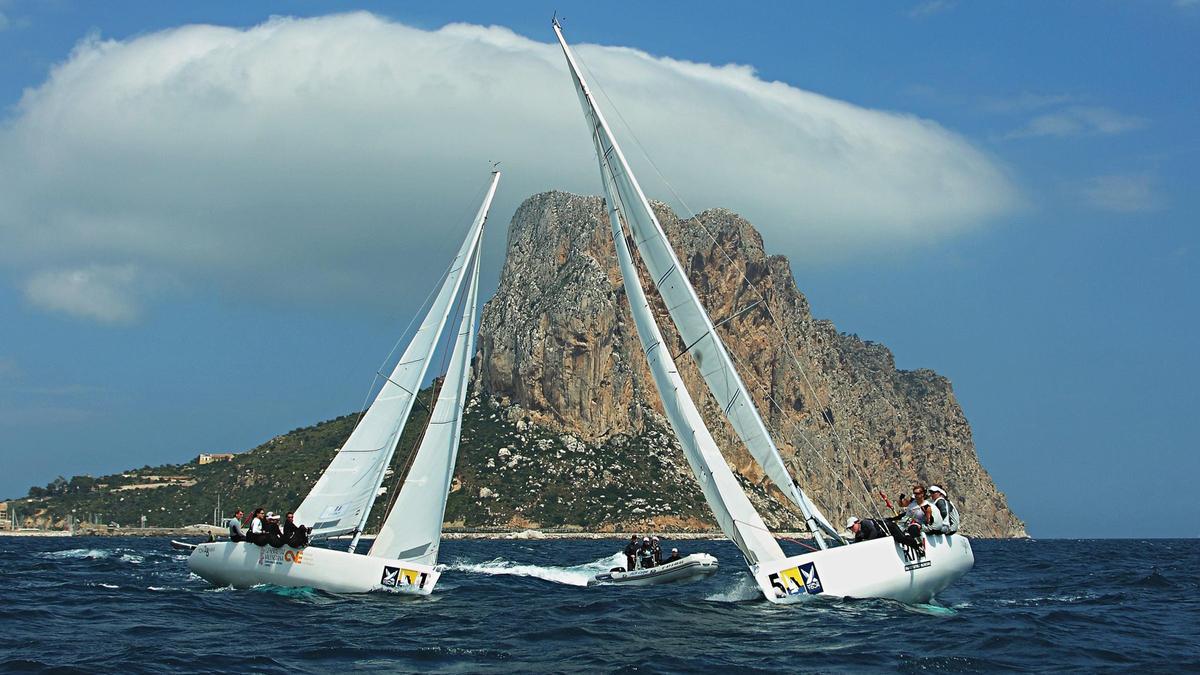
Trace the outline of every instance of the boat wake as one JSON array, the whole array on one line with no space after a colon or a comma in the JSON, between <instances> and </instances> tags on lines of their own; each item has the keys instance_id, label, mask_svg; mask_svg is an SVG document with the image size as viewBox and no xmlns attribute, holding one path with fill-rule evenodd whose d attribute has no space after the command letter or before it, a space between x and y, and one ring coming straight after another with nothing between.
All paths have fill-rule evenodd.
<instances>
[{"instance_id":1,"label":"boat wake","mask_svg":"<svg viewBox=\"0 0 1200 675\"><path fill-rule=\"evenodd\" d=\"M100 560L112 558L114 554L119 561L135 564L140 564L144 562L144 557L129 549L106 550L102 549L85 549L81 548L38 553L37 557L49 560L75 559L82 560Z\"/></svg>"},{"instance_id":2,"label":"boat wake","mask_svg":"<svg viewBox=\"0 0 1200 675\"><path fill-rule=\"evenodd\" d=\"M555 583L574 586L587 586L597 574L608 571L614 567L624 565L624 556L620 552L591 562L571 566L546 566L514 562L499 558L483 563L457 563L450 565L449 569L466 572L489 575L502 575L537 578Z\"/></svg>"},{"instance_id":3,"label":"boat wake","mask_svg":"<svg viewBox=\"0 0 1200 675\"><path fill-rule=\"evenodd\" d=\"M737 575L726 588L709 595L705 599L712 602L718 602L737 603L758 601L763 599L762 593L753 579L743 575Z\"/></svg>"}]
</instances>

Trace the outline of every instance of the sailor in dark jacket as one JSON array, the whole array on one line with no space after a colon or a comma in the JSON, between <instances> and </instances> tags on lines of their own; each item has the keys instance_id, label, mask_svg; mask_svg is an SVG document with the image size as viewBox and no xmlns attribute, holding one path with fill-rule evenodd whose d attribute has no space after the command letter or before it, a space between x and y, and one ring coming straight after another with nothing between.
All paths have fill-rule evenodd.
<instances>
[{"instance_id":1,"label":"sailor in dark jacket","mask_svg":"<svg viewBox=\"0 0 1200 675\"><path fill-rule=\"evenodd\" d=\"M854 542L860 542L884 537L888 536L886 526L876 522L872 519L863 520L852 516L847 520L847 527L854 535Z\"/></svg>"},{"instance_id":2,"label":"sailor in dark jacket","mask_svg":"<svg viewBox=\"0 0 1200 675\"><path fill-rule=\"evenodd\" d=\"M651 542L649 537L644 537L639 552L639 560L640 564L643 569L648 569L655 566L655 559Z\"/></svg>"},{"instance_id":3,"label":"sailor in dark jacket","mask_svg":"<svg viewBox=\"0 0 1200 675\"><path fill-rule=\"evenodd\" d=\"M266 519L264 530L267 536L267 543L275 548L281 548L285 543L284 536L279 524L279 515L272 513L268 513Z\"/></svg>"},{"instance_id":4,"label":"sailor in dark jacket","mask_svg":"<svg viewBox=\"0 0 1200 675\"><path fill-rule=\"evenodd\" d=\"M294 521L294 513L288 511L283 528L283 537L285 545L295 548L302 548L306 546L308 542L308 534L312 530L301 525L297 525Z\"/></svg>"},{"instance_id":5,"label":"sailor in dark jacket","mask_svg":"<svg viewBox=\"0 0 1200 675\"><path fill-rule=\"evenodd\" d=\"M638 543L638 539L637 535L633 535L625 548L623 552L626 558L626 571L631 571L635 569L636 563L636 558L639 550Z\"/></svg>"}]
</instances>

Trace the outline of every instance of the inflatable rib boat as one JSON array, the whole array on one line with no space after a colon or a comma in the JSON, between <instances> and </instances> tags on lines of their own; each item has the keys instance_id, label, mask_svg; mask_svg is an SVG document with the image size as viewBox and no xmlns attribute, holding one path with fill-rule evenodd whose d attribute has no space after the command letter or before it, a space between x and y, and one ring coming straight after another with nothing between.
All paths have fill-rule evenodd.
<instances>
[{"instance_id":1,"label":"inflatable rib boat","mask_svg":"<svg viewBox=\"0 0 1200 675\"><path fill-rule=\"evenodd\" d=\"M714 574L718 569L718 560L708 553L696 553L654 567L637 569L627 571L621 567L615 568L609 572L596 575L589 585L610 584L619 584L635 586L659 584L699 579Z\"/></svg>"}]
</instances>

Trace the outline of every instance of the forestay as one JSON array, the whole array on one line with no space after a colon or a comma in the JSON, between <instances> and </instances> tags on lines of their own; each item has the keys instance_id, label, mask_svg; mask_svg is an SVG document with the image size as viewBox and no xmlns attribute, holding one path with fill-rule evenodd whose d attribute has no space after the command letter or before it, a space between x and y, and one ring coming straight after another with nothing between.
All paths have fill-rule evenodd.
<instances>
[{"instance_id":1,"label":"forestay","mask_svg":"<svg viewBox=\"0 0 1200 675\"><path fill-rule=\"evenodd\" d=\"M457 457L471 361L475 343L475 325L479 272L479 252L477 248L469 267L469 279L456 338L447 371L427 428L398 496L368 555L385 558L409 560L429 565L436 565L446 503Z\"/></svg>"},{"instance_id":2,"label":"forestay","mask_svg":"<svg viewBox=\"0 0 1200 675\"><path fill-rule=\"evenodd\" d=\"M496 171L485 197L434 301L420 326L392 372L350 436L295 513L296 521L313 527L312 537L319 538L361 531L368 516L415 401L416 393L426 374L434 350L441 337L452 308L453 300L458 296L481 237L488 210L495 193L500 174Z\"/></svg>"},{"instance_id":3,"label":"forestay","mask_svg":"<svg viewBox=\"0 0 1200 675\"><path fill-rule=\"evenodd\" d=\"M643 261L683 341L682 352L690 353L710 390L742 441L767 475L802 512L814 532L822 530L838 539L837 532L812 502L793 481L778 450L715 329L669 243L667 238L579 71L574 56L556 22L554 28L568 62L574 84L591 127L610 202L619 201L623 206L622 214Z\"/></svg>"}]
</instances>

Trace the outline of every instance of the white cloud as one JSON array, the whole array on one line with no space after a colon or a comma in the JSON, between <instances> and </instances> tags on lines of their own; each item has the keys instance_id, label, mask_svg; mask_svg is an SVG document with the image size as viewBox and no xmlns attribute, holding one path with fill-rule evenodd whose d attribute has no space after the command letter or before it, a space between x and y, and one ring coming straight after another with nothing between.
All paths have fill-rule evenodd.
<instances>
[{"instance_id":1,"label":"white cloud","mask_svg":"<svg viewBox=\"0 0 1200 675\"><path fill-rule=\"evenodd\" d=\"M1036 116L1026 125L1005 135L1009 139L1051 136L1108 135L1122 133L1142 128L1147 124L1144 118L1124 114L1103 107L1073 106L1061 110Z\"/></svg>"},{"instance_id":2,"label":"white cloud","mask_svg":"<svg viewBox=\"0 0 1200 675\"><path fill-rule=\"evenodd\" d=\"M503 28L455 24L429 32L360 13L302 20L276 19L246 30L211 26L188 26L120 41L86 38L41 86L27 92L0 133L0 261L30 279L26 293L37 305L110 321L132 320L138 313L141 279L164 276L234 295L309 303L318 299L386 307L432 284L475 208L492 159L506 170L491 222L505 225L517 203L529 194L555 188L593 194L601 190L588 136L558 45L529 40ZM965 139L929 120L857 106L760 78L748 66L717 66L657 58L632 49L584 45L578 52L667 177L694 210L721 205L740 211L762 229L772 249L802 260L820 260L952 235L1003 215L1021 200L1004 170ZM617 128L650 196L672 201L619 123ZM494 271L503 236L489 237L488 262Z\"/></svg>"},{"instance_id":3,"label":"white cloud","mask_svg":"<svg viewBox=\"0 0 1200 675\"><path fill-rule=\"evenodd\" d=\"M1006 113L1025 112L1048 107L1060 105L1071 102L1075 98L1071 95L1059 93L1051 94L1024 91L1019 93L1007 96L988 96L981 99L980 106L984 111L992 113Z\"/></svg>"},{"instance_id":4,"label":"white cloud","mask_svg":"<svg viewBox=\"0 0 1200 675\"><path fill-rule=\"evenodd\" d=\"M129 323L138 317L140 299L145 293L145 289L139 286L140 276L132 265L114 266L91 265L87 267L74 269L47 270L36 273L29 279L24 289L26 298L30 303L44 309L107 323Z\"/></svg>"},{"instance_id":5,"label":"white cloud","mask_svg":"<svg viewBox=\"0 0 1200 675\"><path fill-rule=\"evenodd\" d=\"M1146 174L1133 174L1131 175L1108 175L1091 178L1080 187L1079 193L1086 204L1096 209L1126 213L1152 211L1160 209L1164 206L1164 201L1156 189L1153 178Z\"/></svg>"},{"instance_id":6,"label":"white cloud","mask_svg":"<svg viewBox=\"0 0 1200 675\"><path fill-rule=\"evenodd\" d=\"M953 0L925 0L909 10L908 15L912 18L918 18L948 11L954 8L957 3Z\"/></svg>"}]
</instances>

